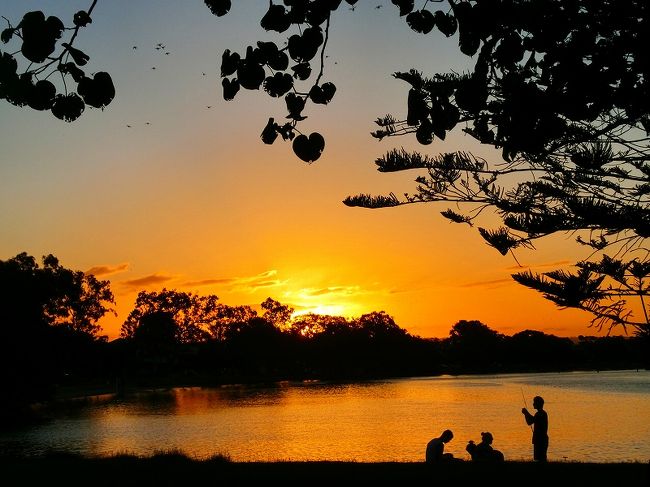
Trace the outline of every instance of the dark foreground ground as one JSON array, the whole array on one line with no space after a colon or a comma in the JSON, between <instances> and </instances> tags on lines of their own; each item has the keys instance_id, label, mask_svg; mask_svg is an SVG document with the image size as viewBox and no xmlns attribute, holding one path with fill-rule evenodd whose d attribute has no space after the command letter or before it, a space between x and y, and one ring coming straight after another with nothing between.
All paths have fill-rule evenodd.
<instances>
[{"instance_id":1,"label":"dark foreground ground","mask_svg":"<svg viewBox=\"0 0 650 487\"><path fill-rule=\"evenodd\" d=\"M143 457L124 455L101 458L92 458L63 454L51 454L40 457L0 457L0 485L6 487L21 486L86 486L91 487L108 486L115 487L138 486L192 486L301 485L350 485L441 486L451 487L469 485L477 487L484 486L551 487L566 486L650 487L650 463L619 463L603 464L552 462L542 465L529 462L508 462L497 465L484 465L462 462L431 467L421 463L301 462L231 462L222 458L197 460L173 453Z\"/></svg>"}]
</instances>

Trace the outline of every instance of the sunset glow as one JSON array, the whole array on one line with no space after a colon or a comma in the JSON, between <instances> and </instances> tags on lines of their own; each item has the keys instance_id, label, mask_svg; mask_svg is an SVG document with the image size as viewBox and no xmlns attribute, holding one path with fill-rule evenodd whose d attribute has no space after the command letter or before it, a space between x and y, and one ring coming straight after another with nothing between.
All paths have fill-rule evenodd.
<instances>
[{"instance_id":1,"label":"sunset glow","mask_svg":"<svg viewBox=\"0 0 650 487\"><path fill-rule=\"evenodd\" d=\"M323 157L309 166L295 157L288 143L263 144L259 136L269 116L284 117L265 93L243 92L232 102L223 101L217 70L223 49L243 49L248 40L267 37L250 18L259 18L269 2L236 2L227 19L216 19L201 2L111 0L99 2L94 20L77 41L91 54L90 70L111 71L117 91L115 100L106 110L89 109L79 121L67 124L42 113L2 103L0 121L3 154L0 169L0 253L3 260L25 251L37 258L52 252L64 265L111 281L118 316L107 315L101 322L107 336L115 339L139 292L164 288L218 296L223 304L259 306L268 296L295 309L294 316L311 313L356 317L374 311L384 311L411 333L425 337L446 337L452 325L461 319L478 320L505 334L533 328L561 336L596 334L586 313L560 310L537 293L515 284L510 277L518 262L489 248L472 227L451 224L439 215L447 205L416 205L375 211L344 207L345 196L361 193L386 194L414 191L416 174L379 174L372 162L388 150L402 146L432 154L469 149L484 157L498 157L459 132L423 148L412 136L378 142L369 135L376 117L389 113L404 115L408 90L390 74L415 67L429 73L466 69L468 61L457 55L457 46L440 34L419 37L388 8L373 10L373 20L361 21L345 10L333 19L325 76L339 86L336 96L328 107L310 107L305 129L322 131L327 141ZM541 272L585 257L572 236L560 235L516 256L521 265ZM16 22L25 11L37 9L67 17L89 2L28 1L0 3L4 15ZM171 53L163 57L153 47L163 41ZM487 225L497 221L486 213Z\"/></svg>"}]
</instances>

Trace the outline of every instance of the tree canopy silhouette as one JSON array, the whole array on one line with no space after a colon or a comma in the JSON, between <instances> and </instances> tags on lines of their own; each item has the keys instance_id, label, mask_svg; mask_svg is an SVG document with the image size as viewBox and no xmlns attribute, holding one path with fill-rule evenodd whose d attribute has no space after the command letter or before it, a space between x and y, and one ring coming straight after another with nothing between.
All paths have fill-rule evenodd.
<instances>
[{"instance_id":1,"label":"tree canopy silhouette","mask_svg":"<svg viewBox=\"0 0 650 487\"><path fill-rule=\"evenodd\" d=\"M115 95L115 89L110 74L102 71L89 75L82 69L88 62L90 58L85 52L73 46L79 30L92 22L91 15L98 0L93 0L88 9L76 12L73 16L71 26L66 27L62 20L54 16L47 16L41 11L32 11L25 14L18 24L14 26L9 19L4 18L8 25L0 34L0 39L3 44L20 45L19 50L13 53L0 51L0 98L20 107L25 106L42 111L50 111L56 117L67 122L72 122L81 116L86 106L102 109L111 103ZM71 33L67 42L61 42L65 32ZM76 85L76 92L72 90L70 85Z\"/></svg>"},{"instance_id":2,"label":"tree canopy silhouette","mask_svg":"<svg viewBox=\"0 0 650 487\"><path fill-rule=\"evenodd\" d=\"M46 398L52 391L53 385L68 373L86 366L87 350L94 351L106 341L106 337L99 335L101 328L97 321L106 314L113 311L114 298L108 281L99 281L94 276L63 267L53 255L44 256L40 267L35 258L23 252L7 260L0 260L0 324L2 335L0 342L0 378L3 388L3 399L0 403L0 411L19 412L32 401Z\"/></svg>"},{"instance_id":3,"label":"tree canopy silhouette","mask_svg":"<svg viewBox=\"0 0 650 487\"><path fill-rule=\"evenodd\" d=\"M646 49L650 38L649 6L645 0L564 0L438 0L434 1L392 0L398 14L414 32L424 35L436 30L457 40L460 52L472 59L473 69L465 73L439 73L428 76L415 70L394 73L394 77L408 85L405 116L384 115L377 119L376 138L412 135L425 146L457 129L501 151L501 160L489 161L465 152L430 155L393 149L375 161L380 172L419 170L415 192L401 196L362 194L345 198L346 206L381 208L417 203L452 203L456 205L441 212L450 221L474 226L485 209L493 209L504 224L498 228L477 227L481 237L504 256L519 248L534 248L535 240L560 232L572 232L589 253L574 271L556 270L542 275L524 271L513 275L514 280L539 292L562 308L578 308L592 313L595 327L632 326L637 333L650 333L650 326L646 304L650 266L644 240L650 235L648 196L650 192L649 136L650 128L650 55ZM325 77L325 61L332 13L355 7L357 0L271 0L259 24L266 32L280 34L286 42L256 41L243 54L224 49L221 60L223 98L232 101L240 90L262 90L281 101L287 122L270 117L260 136L269 145L279 137L291 142L294 153L307 164L318 160L326 146L321 133L302 134L299 129L308 103L327 105L336 94L336 85ZM50 58L63 29L60 21L36 12L27 13L19 25L5 29L1 39L8 43L14 35L22 40L21 54L34 63L44 62L78 82L78 94L91 106L106 106L112 97L110 78L90 79L80 70L88 56L70 46L78 29L88 23L95 0L87 11L76 14L74 35L59 57ZM39 67L18 75L14 56L3 52L0 67L0 94L11 103L49 109L66 121L78 117L81 99L73 94L53 95ZM204 0L211 13L221 17L231 10L231 0ZM633 313L634 305L641 310L640 317Z\"/></svg>"},{"instance_id":4,"label":"tree canopy silhouette","mask_svg":"<svg viewBox=\"0 0 650 487\"><path fill-rule=\"evenodd\" d=\"M113 311L114 298L108 281L100 281L95 276L63 267L57 258L51 254L43 257L41 267L33 257L23 252L5 261L0 261L0 287L4 290L0 295L0 306L2 310L3 324L8 328L27 335L33 330L37 332L47 327L57 327L66 328L74 332L86 334L96 339L100 338L101 326L97 323L105 314Z\"/></svg>"},{"instance_id":5,"label":"tree canopy silhouette","mask_svg":"<svg viewBox=\"0 0 650 487\"><path fill-rule=\"evenodd\" d=\"M589 258L577 263L577 273L559 270L540 275L525 271L512 275L517 282L537 290L561 307L572 307L592 312L596 327L632 326L638 333L647 333L649 325L645 301L649 268L644 241L650 235L648 199L650 192L649 137L650 125L650 58L645 47L650 37L648 5L640 0L591 2L584 0L451 0L435 2L443 8L432 13L425 1L418 10L413 0L392 0L411 29L425 35L435 28L448 37L457 36L460 53L472 58L475 67L469 72L426 75L414 70L393 74L409 86L405 118L388 115L378 118L374 137L381 138L412 134L425 146L457 129L501 151L502 160L491 162L464 152L427 155L395 149L375 161L381 173L417 169L425 172L416 178L416 192L402 197L363 194L346 198L344 204L374 209L414 203L455 203L467 211L448 208L441 214L453 222L473 225L485 208L493 208L504 224L497 229L477 228L482 237L504 256L521 247L534 249L534 240L559 232L575 232L578 242L590 248ZM260 25L266 30L283 33L297 27L284 48L263 41L248 47L245 56L225 50L222 59L224 98L233 99L240 86L246 89L264 88L270 96L284 97L290 122L280 126L271 117L261 136L265 143L273 143L279 135L292 142L295 154L310 163L324 150L324 141L318 133L295 136L307 102L327 103L336 91L332 82L321 83L331 14L342 6L342 1L298 1L272 2ZM311 88L299 92L293 82L309 78L314 58L319 69ZM632 298L639 298L642 317L632 315Z\"/></svg>"}]
</instances>

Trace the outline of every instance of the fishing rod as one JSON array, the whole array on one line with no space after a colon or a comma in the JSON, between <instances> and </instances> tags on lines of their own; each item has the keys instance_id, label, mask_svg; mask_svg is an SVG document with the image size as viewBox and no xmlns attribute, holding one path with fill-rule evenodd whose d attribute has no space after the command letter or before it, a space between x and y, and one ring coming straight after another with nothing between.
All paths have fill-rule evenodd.
<instances>
[{"instance_id":1,"label":"fishing rod","mask_svg":"<svg viewBox=\"0 0 650 487\"><path fill-rule=\"evenodd\" d=\"M523 387L520 387L521 392L523 401L525 406L526 410L528 410L527 401L526 403L525 395L523 389ZM529 426L532 432L533 431L533 427L530 423Z\"/></svg>"}]
</instances>

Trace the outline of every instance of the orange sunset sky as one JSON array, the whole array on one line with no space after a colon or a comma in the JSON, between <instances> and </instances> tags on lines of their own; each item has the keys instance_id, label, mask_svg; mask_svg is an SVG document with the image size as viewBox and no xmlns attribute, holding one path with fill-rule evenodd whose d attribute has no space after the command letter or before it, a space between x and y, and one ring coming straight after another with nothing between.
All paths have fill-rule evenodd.
<instances>
[{"instance_id":1,"label":"orange sunset sky","mask_svg":"<svg viewBox=\"0 0 650 487\"><path fill-rule=\"evenodd\" d=\"M354 12L344 7L333 16L323 81L333 81L339 90L328 107L309 105L300 130L321 132L327 141L324 155L310 166L295 157L288 142L265 146L259 136L270 115L282 120L285 106L261 92L241 91L231 103L222 99L219 70L223 49L241 52L256 40L282 41L282 35L263 32L258 24L269 2L254 0L235 2L230 15L217 19L200 1L146 0L99 0L90 25L82 31L74 45L91 56L87 72L108 71L116 84L117 98L103 111L89 108L80 119L68 125L48 114L0 103L0 139L3 145L0 166L0 258L5 260L25 251L37 258L52 252L65 267L92 272L100 279L110 279L119 315L102 320L106 335L115 338L139 291L167 288L217 295L228 305L257 305L269 296L300 311L352 316L383 309L411 333L426 337L444 337L459 319L478 320L507 335L529 328L564 336L599 333L588 326L589 314L561 310L535 292L512 282L510 273L520 270L512 256L504 257L483 242L475 229L451 223L438 214L449 206L428 204L377 210L344 207L342 200L350 194L413 191L416 173L378 174L373 161L393 147L404 147L432 154L463 149L493 160L499 156L459 132L423 148L411 136L378 141L370 136L376 118L386 114L405 115L407 84L392 78L392 72L414 68L429 74L466 69L471 61L458 53L456 41L434 32L424 37L411 31L389 0L360 0ZM516 256L522 265L541 272L566 265L588 255L569 234L539 242L535 252L523 251ZM33 9L60 16L69 25L75 11L88 8L91 1L0 1L0 13L16 25L24 13ZM169 56L154 47L162 42ZM496 225L487 215L484 226Z\"/></svg>"}]
</instances>

